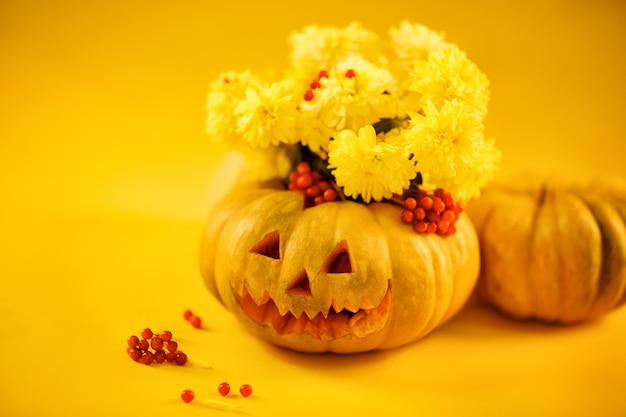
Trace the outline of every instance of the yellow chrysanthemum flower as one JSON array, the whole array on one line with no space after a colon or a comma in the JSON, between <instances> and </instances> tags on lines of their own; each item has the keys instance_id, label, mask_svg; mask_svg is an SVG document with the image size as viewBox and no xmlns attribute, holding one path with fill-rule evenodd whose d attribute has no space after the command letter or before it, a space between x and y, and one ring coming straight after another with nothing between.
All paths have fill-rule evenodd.
<instances>
[{"instance_id":1,"label":"yellow chrysanthemum flower","mask_svg":"<svg viewBox=\"0 0 626 417\"><path fill-rule=\"evenodd\" d=\"M210 91L208 95L206 131L210 139L214 143L234 143L239 140L236 134L237 119L234 114L234 110L241 100L245 98L245 92L249 87L256 88L260 86L259 80L248 71L240 72L230 71L232 72L222 73L210 86Z\"/></svg>"},{"instance_id":2,"label":"yellow chrysanthemum flower","mask_svg":"<svg viewBox=\"0 0 626 417\"><path fill-rule=\"evenodd\" d=\"M477 195L484 181L476 182L477 174L488 177L495 168L500 157L495 154L496 150L484 140L484 127L481 119L475 112L467 111L466 106L457 100L445 102L440 110L430 101L424 105L425 115L411 113L411 129L405 132L405 136L416 158L425 183L435 187L441 187L452 193L460 201L464 202Z\"/></svg>"},{"instance_id":3,"label":"yellow chrysanthemum flower","mask_svg":"<svg viewBox=\"0 0 626 417\"><path fill-rule=\"evenodd\" d=\"M431 101L439 108L451 100L456 100L464 104L469 109L474 109L482 118L486 114L490 95L489 88L489 81L476 65L467 58L464 52L454 45L447 45L431 53L426 61L419 60L415 62L408 85L409 90L420 93L422 97Z\"/></svg>"},{"instance_id":4,"label":"yellow chrysanthemum flower","mask_svg":"<svg viewBox=\"0 0 626 417\"><path fill-rule=\"evenodd\" d=\"M320 70L327 70L335 65L347 56L357 55L377 63L382 57L382 42L376 34L363 28L360 24L355 22L344 28L326 26L322 27L313 25L305 27L302 31L293 33L289 39L293 49L291 55L292 77L304 80L308 80L315 76Z\"/></svg>"},{"instance_id":5,"label":"yellow chrysanthemum flower","mask_svg":"<svg viewBox=\"0 0 626 417\"><path fill-rule=\"evenodd\" d=\"M445 44L444 39L445 35L431 30L425 26L418 24L414 24L404 20L398 27L392 27L389 32L392 41L391 45L400 60L400 65L407 69L416 60L426 60L431 51L437 51Z\"/></svg>"},{"instance_id":6,"label":"yellow chrysanthemum flower","mask_svg":"<svg viewBox=\"0 0 626 417\"><path fill-rule=\"evenodd\" d=\"M493 178L496 170L499 165L501 158L501 154L500 150L496 148L494 139L484 140L483 145L478 147L477 152L480 163L476 165L469 175L463 187L466 191L462 195L463 201L470 201L468 200L480 197L480 190L487 185Z\"/></svg>"},{"instance_id":7,"label":"yellow chrysanthemum flower","mask_svg":"<svg viewBox=\"0 0 626 417\"><path fill-rule=\"evenodd\" d=\"M251 146L265 148L271 145L276 146L282 143L293 143L298 140L295 127L297 114L297 105L292 98L291 92L292 84L289 80L272 84L268 87L254 88L250 87L246 90L244 99L240 101L234 111L237 122L236 132Z\"/></svg>"},{"instance_id":8,"label":"yellow chrysanthemum flower","mask_svg":"<svg viewBox=\"0 0 626 417\"><path fill-rule=\"evenodd\" d=\"M410 182L416 175L415 165L404 148L384 142L378 142L375 130L370 124L358 130L358 134L352 130L347 129L340 132L330 144L329 160L329 168L332 169L338 186L342 187L345 195L354 198L361 197L366 204L372 200L380 201L386 198L391 198L394 193L402 193L402 190L409 187Z\"/></svg>"},{"instance_id":9,"label":"yellow chrysanthemum flower","mask_svg":"<svg viewBox=\"0 0 626 417\"><path fill-rule=\"evenodd\" d=\"M333 136L337 134L338 130L325 124L320 116L320 106L318 100L314 103L310 103L306 102L301 104L297 124L297 134L302 144L306 146L312 151L320 155L324 155L327 153L329 144Z\"/></svg>"},{"instance_id":10,"label":"yellow chrysanthemum flower","mask_svg":"<svg viewBox=\"0 0 626 417\"><path fill-rule=\"evenodd\" d=\"M394 96L397 90L397 84L395 79L389 71L355 56L340 62L329 71L329 77L320 80L321 86L315 93L315 99L319 104L319 116L323 123L330 128L338 130L349 129L355 130L367 124L372 124L381 118L395 116L397 112L397 102Z\"/></svg>"}]
</instances>

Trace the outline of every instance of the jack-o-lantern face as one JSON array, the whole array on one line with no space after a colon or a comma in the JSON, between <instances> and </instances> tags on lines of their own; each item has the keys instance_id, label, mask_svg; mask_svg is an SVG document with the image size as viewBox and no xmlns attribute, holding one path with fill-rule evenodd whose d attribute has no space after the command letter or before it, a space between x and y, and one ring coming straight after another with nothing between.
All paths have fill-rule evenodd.
<instances>
[{"instance_id":1,"label":"jack-o-lantern face","mask_svg":"<svg viewBox=\"0 0 626 417\"><path fill-rule=\"evenodd\" d=\"M236 298L244 312L259 325L270 326L281 336L293 332L300 334L305 332L320 340L324 337L337 339L345 336L364 337L382 329L389 317L391 292L389 282L383 279L361 286L362 294L350 291L357 286L359 274L353 267L349 246L346 240L341 240L326 258L311 265L313 272L304 267L292 277L280 275L282 270L292 272L292 268L283 268L279 230L268 234L250 250L251 263L257 263L268 271L276 270L279 285L274 288L267 288L260 282L252 277L247 281L244 277L243 287L232 288Z\"/></svg>"},{"instance_id":2,"label":"jack-o-lantern face","mask_svg":"<svg viewBox=\"0 0 626 417\"><path fill-rule=\"evenodd\" d=\"M201 253L202 272L208 287L254 334L279 345L306 352L353 352L393 347L421 338L455 314L467 300L475 284L478 273L477 240L471 223L462 215L457 224L457 233L451 236L419 235L399 220L399 208L387 203L364 205L352 202L335 202L304 209L302 193L264 189L234 192L215 209L209 220Z\"/></svg>"}]
</instances>

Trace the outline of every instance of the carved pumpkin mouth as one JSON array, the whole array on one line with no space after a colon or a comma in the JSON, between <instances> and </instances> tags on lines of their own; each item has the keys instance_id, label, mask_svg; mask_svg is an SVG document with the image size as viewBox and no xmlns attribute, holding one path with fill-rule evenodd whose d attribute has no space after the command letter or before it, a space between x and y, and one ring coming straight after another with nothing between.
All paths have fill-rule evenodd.
<instances>
[{"instance_id":1,"label":"carved pumpkin mouth","mask_svg":"<svg viewBox=\"0 0 626 417\"><path fill-rule=\"evenodd\" d=\"M386 293L378 305L374 307L364 298L359 308L351 309L340 307L333 300L326 313L320 312L312 317L306 310L297 317L288 310L281 314L279 308L266 291L259 305L253 299L245 286L242 295L233 292L239 304L248 317L260 326L271 326L280 335L291 333L301 334L306 333L320 340L324 337L336 339L348 336L359 338L364 338L381 330L386 324L389 318L391 295L391 286L388 285Z\"/></svg>"}]
</instances>

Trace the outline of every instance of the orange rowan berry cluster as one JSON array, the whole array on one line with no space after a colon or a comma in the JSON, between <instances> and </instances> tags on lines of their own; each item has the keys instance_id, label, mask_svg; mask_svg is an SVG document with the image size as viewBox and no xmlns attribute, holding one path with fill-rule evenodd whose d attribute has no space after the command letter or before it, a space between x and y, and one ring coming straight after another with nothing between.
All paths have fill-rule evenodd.
<instances>
[{"instance_id":1,"label":"orange rowan berry cluster","mask_svg":"<svg viewBox=\"0 0 626 417\"><path fill-rule=\"evenodd\" d=\"M317 77L312 80L309 85L310 89L306 90L302 97L306 101L312 101L315 96L315 90L321 87L321 82L319 81L323 78L328 78L329 74L327 71L323 70L318 73Z\"/></svg>"},{"instance_id":2,"label":"orange rowan berry cluster","mask_svg":"<svg viewBox=\"0 0 626 417\"><path fill-rule=\"evenodd\" d=\"M327 202L334 201L338 198L338 193L331 185L329 181L321 174L317 171L313 170L308 162L303 161L299 163L295 169L289 175L289 182L288 189L292 191L297 191L305 193L305 202L304 207L307 208Z\"/></svg>"},{"instance_id":3,"label":"orange rowan berry cluster","mask_svg":"<svg viewBox=\"0 0 626 417\"><path fill-rule=\"evenodd\" d=\"M148 327L141 332L141 338L135 335L129 336L128 343L127 352L131 359L135 361L140 361L147 365L154 363L160 363L167 362L182 366L187 362L187 355L178 349L178 343L172 339L172 333L168 330L162 331L159 335L155 335Z\"/></svg>"},{"instance_id":4,"label":"orange rowan berry cluster","mask_svg":"<svg viewBox=\"0 0 626 417\"><path fill-rule=\"evenodd\" d=\"M329 74L327 70L323 70L318 73L317 77L311 80L309 84L310 88L305 91L302 98L306 101L310 101L314 99L315 95L315 90L319 89L322 85L321 84L321 78L328 78ZM346 78L353 78L356 76L356 72L352 69L348 69L344 74Z\"/></svg>"},{"instance_id":5,"label":"orange rowan berry cluster","mask_svg":"<svg viewBox=\"0 0 626 417\"><path fill-rule=\"evenodd\" d=\"M401 220L405 223L412 224L415 231L419 233L436 233L440 235L448 235L456 232L455 223L463 209L462 205L456 202L450 194L441 189L436 189L433 195L429 195L425 190L419 190L415 196L408 197L404 199L404 209L401 214Z\"/></svg>"}]
</instances>

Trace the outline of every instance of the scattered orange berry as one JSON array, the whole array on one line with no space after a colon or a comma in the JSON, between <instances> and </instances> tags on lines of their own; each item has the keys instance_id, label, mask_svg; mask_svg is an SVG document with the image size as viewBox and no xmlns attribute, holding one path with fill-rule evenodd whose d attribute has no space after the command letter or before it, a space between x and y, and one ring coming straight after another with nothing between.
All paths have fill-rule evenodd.
<instances>
[{"instance_id":1,"label":"scattered orange berry","mask_svg":"<svg viewBox=\"0 0 626 417\"><path fill-rule=\"evenodd\" d=\"M240 388L240 392L242 396L247 398L249 396L252 394L252 387L248 384L242 384Z\"/></svg>"},{"instance_id":2,"label":"scattered orange berry","mask_svg":"<svg viewBox=\"0 0 626 417\"><path fill-rule=\"evenodd\" d=\"M181 397L182 401L186 403L190 403L195 397L195 395L193 391L188 389L183 391L182 390Z\"/></svg>"},{"instance_id":3,"label":"scattered orange berry","mask_svg":"<svg viewBox=\"0 0 626 417\"><path fill-rule=\"evenodd\" d=\"M191 324L194 328L201 328L201 319L198 317L194 315L189 320Z\"/></svg>"},{"instance_id":4,"label":"scattered orange berry","mask_svg":"<svg viewBox=\"0 0 626 417\"><path fill-rule=\"evenodd\" d=\"M230 386L228 383L224 382L223 382L218 385L218 393L219 391L220 395L225 396L229 394L230 390Z\"/></svg>"}]
</instances>

